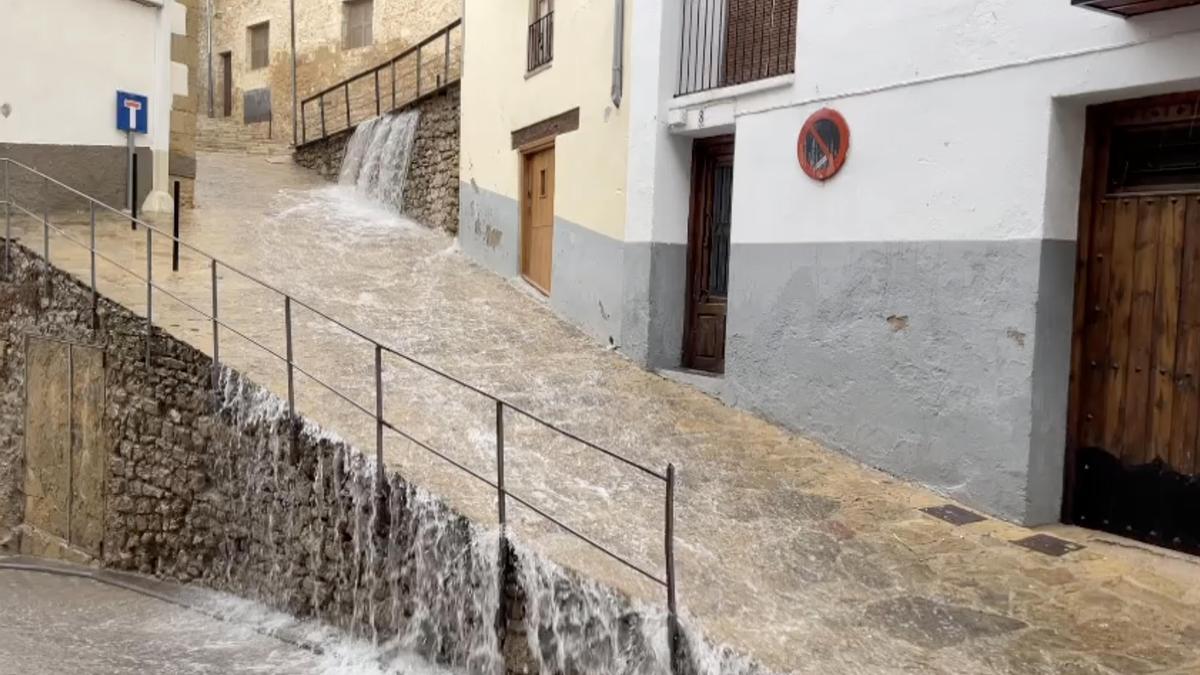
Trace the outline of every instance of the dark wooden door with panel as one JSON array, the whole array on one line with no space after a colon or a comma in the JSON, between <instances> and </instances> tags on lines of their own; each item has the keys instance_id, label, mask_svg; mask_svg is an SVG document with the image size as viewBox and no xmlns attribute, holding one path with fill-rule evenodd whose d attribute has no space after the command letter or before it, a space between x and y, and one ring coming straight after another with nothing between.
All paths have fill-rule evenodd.
<instances>
[{"instance_id":1,"label":"dark wooden door with panel","mask_svg":"<svg viewBox=\"0 0 1200 675\"><path fill-rule=\"evenodd\" d=\"M1066 521L1200 554L1200 463L1196 458L1200 420L1200 124L1200 94L1186 94L1102 106L1089 109L1087 157L1081 213L1064 517Z\"/></svg>"}]
</instances>

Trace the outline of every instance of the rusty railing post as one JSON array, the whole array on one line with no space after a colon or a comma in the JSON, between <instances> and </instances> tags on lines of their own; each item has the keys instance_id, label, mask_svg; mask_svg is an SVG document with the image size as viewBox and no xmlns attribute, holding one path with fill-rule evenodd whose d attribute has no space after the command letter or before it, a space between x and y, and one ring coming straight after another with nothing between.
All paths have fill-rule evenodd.
<instances>
[{"instance_id":1,"label":"rusty railing post","mask_svg":"<svg viewBox=\"0 0 1200 675\"><path fill-rule=\"evenodd\" d=\"M287 391L289 416L295 418L294 386L294 361L292 315L292 306L290 296L284 296L285 330L285 348L287 371Z\"/></svg>"},{"instance_id":2,"label":"rusty railing post","mask_svg":"<svg viewBox=\"0 0 1200 675\"><path fill-rule=\"evenodd\" d=\"M422 48L418 47L416 50L416 93L415 98L420 98L421 88L421 77L422 55Z\"/></svg>"},{"instance_id":3,"label":"rusty railing post","mask_svg":"<svg viewBox=\"0 0 1200 675\"><path fill-rule=\"evenodd\" d=\"M153 313L152 294L153 287L152 276L153 272L152 257L152 241L153 229L146 226L146 268L147 272L146 301L147 314L146 319L146 353L145 357L147 370L151 367L152 314Z\"/></svg>"},{"instance_id":4,"label":"rusty railing post","mask_svg":"<svg viewBox=\"0 0 1200 675\"><path fill-rule=\"evenodd\" d=\"M303 102L300 106L300 144L302 145L306 143L306 106Z\"/></svg>"},{"instance_id":5,"label":"rusty railing post","mask_svg":"<svg viewBox=\"0 0 1200 675\"><path fill-rule=\"evenodd\" d=\"M321 138L323 139L327 136L326 125L326 120L324 100L324 94L322 93L318 98L320 116L321 130Z\"/></svg>"},{"instance_id":6,"label":"rusty railing post","mask_svg":"<svg viewBox=\"0 0 1200 675\"><path fill-rule=\"evenodd\" d=\"M98 306L96 256L96 223L95 202L89 199L90 214L89 218L90 224L89 242L91 307L91 322L93 331L98 328Z\"/></svg>"},{"instance_id":7,"label":"rusty railing post","mask_svg":"<svg viewBox=\"0 0 1200 675\"><path fill-rule=\"evenodd\" d=\"M9 174L10 172L10 161L5 157L4 162L5 210L5 237L4 260L4 273L6 279L11 279L11 215L12 197Z\"/></svg>"},{"instance_id":8,"label":"rusty railing post","mask_svg":"<svg viewBox=\"0 0 1200 675\"><path fill-rule=\"evenodd\" d=\"M214 410L218 409L220 402L220 396L219 392L220 380L219 335L218 302L218 286L217 261L214 257L211 262L211 313L213 349L212 362L212 384L214 400Z\"/></svg>"},{"instance_id":9,"label":"rusty railing post","mask_svg":"<svg viewBox=\"0 0 1200 675\"><path fill-rule=\"evenodd\" d=\"M6 157L4 160L4 181L5 203L5 236L4 259L4 274L5 278L11 280L11 210L12 198L9 175L10 169L10 162Z\"/></svg>"},{"instance_id":10,"label":"rusty railing post","mask_svg":"<svg viewBox=\"0 0 1200 675\"><path fill-rule=\"evenodd\" d=\"M383 453L384 444L383 395L382 370L382 345L375 343L375 373L376 395L376 454L379 497L383 497L383 487L385 476Z\"/></svg>"},{"instance_id":11,"label":"rusty railing post","mask_svg":"<svg viewBox=\"0 0 1200 675\"><path fill-rule=\"evenodd\" d=\"M49 204L48 187L49 183L48 178L43 178L43 255L46 265L49 266L50 262L49 239Z\"/></svg>"},{"instance_id":12,"label":"rusty railing post","mask_svg":"<svg viewBox=\"0 0 1200 675\"><path fill-rule=\"evenodd\" d=\"M506 582L509 564L509 547L507 533L505 475L504 462L505 457L504 404L498 398L495 402L495 422L497 474L498 522L498 559L497 563L498 575L498 602L495 620L495 629L501 645L506 638L508 614L508 599L506 593ZM501 653L501 659L505 658Z\"/></svg>"},{"instance_id":13,"label":"rusty railing post","mask_svg":"<svg viewBox=\"0 0 1200 675\"><path fill-rule=\"evenodd\" d=\"M397 106L396 79L396 65L397 59L393 58L390 63L391 84L392 96L392 109L394 110Z\"/></svg>"},{"instance_id":14,"label":"rusty railing post","mask_svg":"<svg viewBox=\"0 0 1200 675\"><path fill-rule=\"evenodd\" d=\"M376 116L381 116L381 99L380 82L379 71L377 68L374 72L375 95L376 109Z\"/></svg>"},{"instance_id":15,"label":"rusty railing post","mask_svg":"<svg viewBox=\"0 0 1200 675\"><path fill-rule=\"evenodd\" d=\"M176 180L173 185L173 230L172 253L172 270L176 272L179 270L180 234L180 220L181 200L180 196L181 182Z\"/></svg>"},{"instance_id":16,"label":"rusty railing post","mask_svg":"<svg viewBox=\"0 0 1200 675\"><path fill-rule=\"evenodd\" d=\"M344 86L344 92L346 111L346 124L347 130L351 125L351 111L350 104L349 85L349 81L347 81Z\"/></svg>"},{"instance_id":17,"label":"rusty railing post","mask_svg":"<svg viewBox=\"0 0 1200 675\"><path fill-rule=\"evenodd\" d=\"M131 230L137 230L137 223L138 185L138 156L135 148L132 158L132 175L131 180L132 194L130 203L131 223Z\"/></svg>"},{"instance_id":18,"label":"rusty railing post","mask_svg":"<svg viewBox=\"0 0 1200 675\"><path fill-rule=\"evenodd\" d=\"M677 606L674 538L675 484L675 469L673 464L668 464L667 471L665 513L665 557L668 615L668 643L671 667L671 672L676 674L681 672L680 645L680 630Z\"/></svg>"}]
</instances>

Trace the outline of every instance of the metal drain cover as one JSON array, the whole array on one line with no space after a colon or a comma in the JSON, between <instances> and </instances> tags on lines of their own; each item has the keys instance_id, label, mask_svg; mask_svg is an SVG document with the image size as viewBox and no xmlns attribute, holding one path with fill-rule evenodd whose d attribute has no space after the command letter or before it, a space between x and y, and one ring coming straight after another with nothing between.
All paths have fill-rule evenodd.
<instances>
[{"instance_id":1,"label":"metal drain cover","mask_svg":"<svg viewBox=\"0 0 1200 675\"><path fill-rule=\"evenodd\" d=\"M1015 544L1036 552L1051 556L1058 557L1083 549L1083 545L1079 544L1046 534L1037 534L1011 542Z\"/></svg>"},{"instance_id":2,"label":"metal drain cover","mask_svg":"<svg viewBox=\"0 0 1200 675\"><path fill-rule=\"evenodd\" d=\"M983 516L952 504L947 504L939 506L922 508L921 511L927 514L956 526L974 523L986 520L987 519Z\"/></svg>"}]
</instances>

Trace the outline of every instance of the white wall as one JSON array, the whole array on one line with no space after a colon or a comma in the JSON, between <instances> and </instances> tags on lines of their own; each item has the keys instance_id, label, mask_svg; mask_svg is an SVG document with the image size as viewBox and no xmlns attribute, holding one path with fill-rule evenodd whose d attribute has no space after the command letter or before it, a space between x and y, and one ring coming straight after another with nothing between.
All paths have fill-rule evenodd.
<instances>
[{"instance_id":1,"label":"white wall","mask_svg":"<svg viewBox=\"0 0 1200 675\"><path fill-rule=\"evenodd\" d=\"M911 0L900 4L867 0L803 0L799 1L796 74L771 89L729 97L730 89L663 101L666 116L687 120L677 134L704 134L697 112L703 109L708 124L734 122L737 134L733 239L736 243L911 240L998 240L1032 238L1074 239L1083 133L1081 112L1085 103L1200 88L1200 8L1172 11L1127 21L1072 7L1066 0ZM808 115L826 105L844 114L853 133L849 160L841 173L828 183L817 183L804 176L796 157L797 134ZM657 214L658 219L679 220L680 214Z\"/></svg>"},{"instance_id":2,"label":"white wall","mask_svg":"<svg viewBox=\"0 0 1200 675\"><path fill-rule=\"evenodd\" d=\"M150 136L138 142L164 152L168 149L171 97L170 41L171 19L164 9L128 0L4 0L0 25L0 101L12 107L8 118L0 117L0 142L27 144L82 145L125 145L125 135L115 129L115 91L121 89L151 96Z\"/></svg>"}]
</instances>

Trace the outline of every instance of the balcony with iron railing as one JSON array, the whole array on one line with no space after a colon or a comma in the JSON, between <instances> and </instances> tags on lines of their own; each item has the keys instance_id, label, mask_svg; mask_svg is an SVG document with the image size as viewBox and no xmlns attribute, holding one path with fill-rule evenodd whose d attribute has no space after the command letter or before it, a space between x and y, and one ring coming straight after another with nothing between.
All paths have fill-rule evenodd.
<instances>
[{"instance_id":1,"label":"balcony with iron railing","mask_svg":"<svg viewBox=\"0 0 1200 675\"><path fill-rule=\"evenodd\" d=\"M549 64L553 58L553 14L552 10L531 23L528 29L527 56L527 72L532 72Z\"/></svg>"},{"instance_id":2,"label":"balcony with iron railing","mask_svg":"<svg viewBox=\"0 0 1200 675\"><path fill-rule=\"evenodd\" d=\"M680 66L676 95L680 96L769 78L793 73L795 60L797 0L684 0L680 46Z\"/></svg>"}]
</instances>

